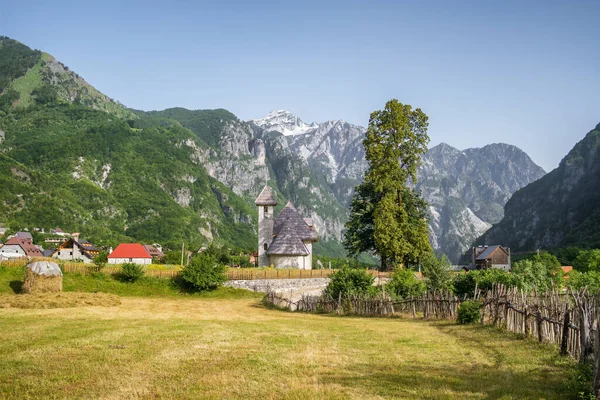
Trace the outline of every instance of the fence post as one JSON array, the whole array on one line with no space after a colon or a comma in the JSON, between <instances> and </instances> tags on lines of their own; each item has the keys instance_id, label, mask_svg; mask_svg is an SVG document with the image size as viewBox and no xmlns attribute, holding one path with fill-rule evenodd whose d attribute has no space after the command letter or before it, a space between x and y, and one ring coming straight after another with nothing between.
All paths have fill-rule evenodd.
<instances>
[{"instance_id":1,"label":"fence post","mask_svg":"<svg viewBox=\"0 0 600 400\"><path fill-rule=\"evenodd\" d=\"M564 356L568 354L569 329L570 321L570 316L569 307L567 303L565 306L565 313L563 323L563 329L561 341L561 345L560 354Z\"/></svg>"}]
</instances>

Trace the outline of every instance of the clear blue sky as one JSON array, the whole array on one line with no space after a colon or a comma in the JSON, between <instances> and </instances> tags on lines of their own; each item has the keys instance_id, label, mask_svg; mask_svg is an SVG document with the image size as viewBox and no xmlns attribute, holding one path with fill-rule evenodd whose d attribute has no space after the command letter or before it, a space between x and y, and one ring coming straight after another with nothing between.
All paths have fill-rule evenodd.
<instances>
[{"instance_id":1,"label":"clear blue sky","mask_svg":"<svg viewBox=\"0 0 600 400\"><path fill-rule=\"evenodd\" d=\"M476 147L497 141L518 145L546 170L554 168L569 149L600 121L600 1L368 1L233 1L64 1L0 0L0 33L53 55L103 92L130 107L147 110L180 106L192 109L226 108L243 119L257 118L274 109L289 109L307 122L341 119L366 126L370 111L382 108L391 97L422 108L430 117L431 145L444 141L458 148Z\"/></svg>"}]
</instances>

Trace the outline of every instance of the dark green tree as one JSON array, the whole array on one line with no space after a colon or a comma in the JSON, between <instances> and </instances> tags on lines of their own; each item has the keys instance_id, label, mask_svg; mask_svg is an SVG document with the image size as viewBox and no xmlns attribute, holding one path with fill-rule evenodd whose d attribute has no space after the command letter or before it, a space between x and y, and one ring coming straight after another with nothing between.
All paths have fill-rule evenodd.
<instances>
[{"instance_id":1,"label":"dark green tree","mask_svg":"<svg viewBox=\"0 0 600 400\"><path fill-rule=\"evenodd\" d=\"M364 251L371 251L381 256L382 268L387 269L402 262L405 266L418 264L432 250L429 242L426 218L426 203L419 192L415 191L410 185L417 182L416 174L429 140L427 133L428 117L419 109L413 109L395 99L387 102L385 109L371 113L367 134L363 142L369 167L365 175L365 181L355 189L355 195L351 204L349 220L346 226L344 245L353 256Z\"/></svg>"}]
</instances>

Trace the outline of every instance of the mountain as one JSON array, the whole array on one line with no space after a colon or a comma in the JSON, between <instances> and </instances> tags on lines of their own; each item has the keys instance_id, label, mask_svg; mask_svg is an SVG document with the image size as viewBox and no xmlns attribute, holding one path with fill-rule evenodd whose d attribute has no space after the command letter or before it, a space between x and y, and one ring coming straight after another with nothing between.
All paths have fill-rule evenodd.
<instances>
[{"instance_id":1,"label":"mountain","mask_svg":"<svg viewBox=\"0 0 600 400\"><path fill-rule=\"evenodd\" d=\"M504 218L478 239L475 244L493 244L500 243L510 247L514 251L522 251L558 248L572 245L584 247L600 247L600 173L600 123L586 135L562 160L557 168L538 180L526 186L515 193L505 206Z\"/></svg>"},{"instance_id":2,"label":"mountain","mask_svg":"<svg viewBox=\"0 0 600 400\"><path fill-rule=\"evenodd\" d=\"M288 111L274 111L259 119L244 122L226 110L190 110L179 108L148 112L129 109L93 88L85 80L49 55L29 48L19 42L3 37L0 41L0 170L4 172L0 177L0 214L3 222L32 227L75 229L100 243L121 240L158 241L174 244L185 240L197 246L215 240L233 247L254 248L256 239L256 209L253 201L265 184L272 186L281 208L290 199L302 214L313 219L321 240L314 247L315 254L345 255L340 240L354 188L362 179L367 166L362 145L366 129L341 120L307 123ZM453 257L465 249L473 239L502 218L502 207L513 192L542 175L543 171L518 149L507 145L491 145L480 149L456 150L446 144L430 149L419 172L419 185L430 205L432 243L436 249Z\"/></svg>"},{"instance_id":3,"label":"mountain","mask_svg":"<svg viewBox=\"0 0 600 400\"><path fill-rule=\"evenodd\" d=\"M543 176L545 172L517 147L505 144L495 144L461 151L443 143L430 149L424 157L423 164L419 169L417 189L422 191L425 200L429 203L430 237L433 248L445 254L453 261L457 261L474 240L502 218L504 205L515 191ZM341 120L307 124L298 117L287 111L274 111L261 118L250 121L256 126L282 134L289 148L306 161L313 175L326 184L342 206L346 209L351 200L354 187L362 181L367 165L362 142L367 129Z\"/></svg>"},{"instance_id":4,"label":"mountain","mask_svg":"<svg viewBox=\"0 0 600 400\"><path fill-rule=\"evenodd\" d=\"M424 158L423 165L419 168L417 189L421 190L424 198L429 203L430 227L430 238L433 247L447 255L451 260L457 262L474 240L485 232L495 223L503 218L503 207L514 192L543 176L545 172L531 160L528 155L515 146L504 144L492 144L479 148L472 148L461 151L447 144L443 143L430 149Z\"/></svg>"},{"instance_id":5,"label":"mountain","mask_svg":"<svg viewBox=\"0 0 600 400\"><path fill-rule=\"evenodd\" d=\"M0 91L5 95L9 94L14 106L24 108L35 102L43 102L60 101L77 104L103 111L125 118L134 116L125 107L97 90L76 73L50 55L30 48L19 42L4 36L0 36L0 53L2 57L0 64L0 69L3 73L3 78L0 78Z\"/></svg>"}]
</instances>

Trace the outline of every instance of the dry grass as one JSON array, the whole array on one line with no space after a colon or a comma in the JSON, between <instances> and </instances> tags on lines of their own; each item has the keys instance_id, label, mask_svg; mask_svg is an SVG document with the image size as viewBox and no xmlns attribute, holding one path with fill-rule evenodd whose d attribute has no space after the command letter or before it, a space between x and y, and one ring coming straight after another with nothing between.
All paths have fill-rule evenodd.
<instances>
[{"instance_id":1,"label":"dry grass","mask_svg":"<svg viewBox=\"0 0 600 400\"><path fill-rule=\"evenodd\" d=\"M564 385L571 362L557 357L552 349L481 326L460 326L446 322L429 322L400 319L350 318L284 312L262 308L257 299L122 298L122 305L112 308L94 307L54 310L0 309L0 398L165 398L250 398L273 399L353 398L480 399L565 398Z\"/></svg>"},{"instance_id":2,"label":"dry grass","mask_svg":"<svg viewBox=\"0 0 600 400\"><path fill-rule=\"evenodd\" d=\"M96 306L109 307L117 306L121 304L120 298L116 295L100 293L39 293L37 294L0 295L0 308L46 309Z\"/></svg>"}]
</instances>

